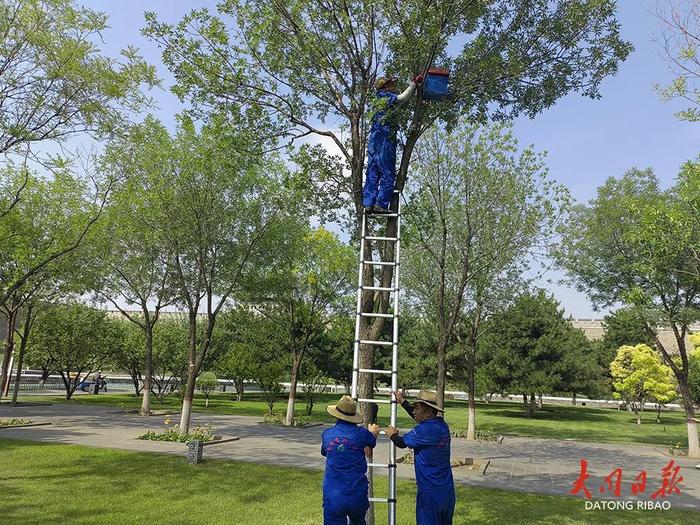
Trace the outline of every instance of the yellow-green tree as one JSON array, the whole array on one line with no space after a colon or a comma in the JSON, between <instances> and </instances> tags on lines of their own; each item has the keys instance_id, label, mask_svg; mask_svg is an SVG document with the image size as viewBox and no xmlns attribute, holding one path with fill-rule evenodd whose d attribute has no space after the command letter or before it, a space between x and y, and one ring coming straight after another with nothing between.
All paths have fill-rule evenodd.
<instances>
[{"instance_id":1,"label":"yellow-green tree","mask_svg":"<svg viewBox=\"0 0 700 525\"><path fill-rule=\"evenodd\" d=\"M637 424L641 424L640 414L646 401L654 400L659 405L666 403L676 397L676 389L672 377L672 371L650 347L644 344L633 346L623 346L618 349L617 354L610 366L611 374L613 378L614 396L625 401L635 413ZM659 417L657 411L657 422Z\"/></svg>"}]
</instances>

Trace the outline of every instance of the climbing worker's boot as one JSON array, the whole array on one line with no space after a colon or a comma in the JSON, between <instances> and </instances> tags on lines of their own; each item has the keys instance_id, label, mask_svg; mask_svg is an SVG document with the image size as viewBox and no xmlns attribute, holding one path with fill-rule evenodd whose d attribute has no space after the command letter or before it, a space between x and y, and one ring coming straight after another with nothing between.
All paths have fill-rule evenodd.
<instances>
[{"instance_id":1,"label":"climbing worker's boot","mask_svg":"<svg viewBox=\"0 0 700 525\"><path fill-rule=\"evenodd\" d=\"M372 206L365 206L364 209L364 213L368 214L372 214L374 211L374 207Z\"/></svg>"},{"instance_id":2,"label":"climbing worker's boot","mask_svg":"<svg viewBox=\"0 0 700 525\"><path fill-rule=\"evenodd\" d=\"M380 206L375 205L374 208L374 213L377 214L389 214L393 212L389 209L384 208Z\"/></svg>"}]
</instances>

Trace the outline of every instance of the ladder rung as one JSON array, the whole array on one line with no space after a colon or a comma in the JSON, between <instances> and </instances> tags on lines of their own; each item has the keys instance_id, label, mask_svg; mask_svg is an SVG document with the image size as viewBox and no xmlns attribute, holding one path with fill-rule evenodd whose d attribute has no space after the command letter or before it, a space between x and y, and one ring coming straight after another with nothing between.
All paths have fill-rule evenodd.
<instances>
[{"instance_id":1,"label":"ladder rung","mask_svg":"<svg viewBox=\"0 0 700 525\"><path fill-rule=\"evenodd\" d=\"M391 346L395 343L388 341L380 341L364 340L360 340L359 343L362 344L373 344L381 346Z\"/></svg>"},{"instance_id":2,"label":"ladder rung","mask_svg":"<svg viewBox=\"0 0 700 525\"><path fill-rule=\"evenodd\" d=\"M380 261L366 260L362 260L363 264L379 266L396 266L396 263L391 261Z\"/></svg>"},{"instance_id":3,"label":"ladder rung","mask_svg":"<svg viewBox=\"0 0 700 525\"><path fill-rule=\"evenodd\" d=\"M371 213L366 215L369 217L376 217L383 218L385 217L390 218L395 217L399 217L400 214L396 213Z\"/></svg>"},{"instance_id":4,"label":"ladder rung","mask_svg":"<svg viewBox=\"0 0 700 525\"><path fill-rule=\"evenodd\" d=\"M389 464L377 463L368 463L367 465L368 467L379 468L389 468Z\"/></svg>"},{"instance_id":5,"label":"ladder rung","mask_svg":"<svg viewBox=\"0 0 700 525\"><path fill-rule=\"evenodd\" d=\"M372 369L368 369L360 368L358 371L361 373L366 373L385 374L392 374L392 370Z\"/></svg>"},{"instance_id":6,"label":"ladder rung","mask_svg":"<svg viewBox=\"0 0 700 525\"><path fill-rule=\"evenodd\" d=\"M366 240L385 241L397 241L398 239L399 238L392 237L372 236L366 236L365 238Z\"/></svg>"},{"instance_id":7,"label":"ladder rung","mask_svg":"<svg viewBox=\"0 0 700 525\"><path fill-rule=\"evenodd\" d=\"M360 312L359 316L366 317L389 318L393 318L395 316L392 314L372 313L368 313Z\"/></svg>"},{"instance_id":8,"label":"ladder rung","mask_svg":"<svg viewBox=\"0 0 700 525\"><path fill-rule=\"evenodd\" d=\"M370 502L387 503L390 501L386 498L380 498L370 497L369 500Z\"/></svg>"},{"instance_id":9,"label":"ladder rung","mask_svg":"<svg viewBox=\"0 0 700 525\"><path fill-rule=\"evenodd\" d=\"M376 403L379 404L389 404L393 401L385 399L376 399L358 398L358 402Z\"/></svg>"},{"instance_id":10,"label":"ladder rung","mask_svg":"<svg viewBox=\"0 0 700 525\"><path fill-rule=\"evenodd\" d=\"M383 291L392 292L397 290L396 288L390 287L369 286L361 286L360 289L362 290Z\"/></svg>"}]
</instances>

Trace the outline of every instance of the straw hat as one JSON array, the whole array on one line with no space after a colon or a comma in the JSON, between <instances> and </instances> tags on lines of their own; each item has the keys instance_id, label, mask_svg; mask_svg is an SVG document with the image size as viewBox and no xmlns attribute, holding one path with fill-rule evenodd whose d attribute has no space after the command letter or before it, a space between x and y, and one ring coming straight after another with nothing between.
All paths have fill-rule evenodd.
<instances>
[{"instance_id":1,"label":"straw hat","mask_svg":"<svg viewBox=\"0 0 700 525\"><path fill-rule=\"evenodd\" d=\"M376 90L380 90L386 85L392 83L396 83L398 78L394 77L380 77L376 80L375 84L375 88Z\"/></svg>"},{"instance_id":2,"label":"straw hat","mask_svg":"<svg viewBox=\"0 0 700 525\"><path fill-rule=\"evenodd\" d=\"M444 413L444 409L437 404L437 394L435 391L425 390L420 390L417 397L415 402L423 403L435 409L440 412Z\"/></svg>"},{"instance_id":3,"label":"straw hat","mask_svg":"<svg viewBox=\"0 0 700 525\"><path fill-rule=\"evenodd\" d=\"M356 402L349 396L343 395L340 399L337 405L329 405L325 408L328 414L336 418L352 423L360 423L363 421L363 417L356 413Z\"/></svg>"}]
</instances>

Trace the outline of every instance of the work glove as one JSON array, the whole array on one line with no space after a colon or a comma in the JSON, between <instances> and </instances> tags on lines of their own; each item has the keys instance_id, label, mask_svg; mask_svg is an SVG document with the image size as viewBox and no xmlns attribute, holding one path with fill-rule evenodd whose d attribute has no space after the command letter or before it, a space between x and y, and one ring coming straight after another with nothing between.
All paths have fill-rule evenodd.
<instances>
[{"instance_id":1,"label":"work glove","mask_svg":"<svg viewBox=\"0 0 700 525\"><path fill-rule=\"evenodd\" d=\"M420 84L423 82L424 78L422 74L419 74L413 79L415 83L419 85Z\"/></svg>"}]
</instances>

